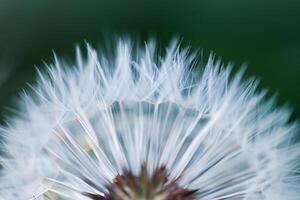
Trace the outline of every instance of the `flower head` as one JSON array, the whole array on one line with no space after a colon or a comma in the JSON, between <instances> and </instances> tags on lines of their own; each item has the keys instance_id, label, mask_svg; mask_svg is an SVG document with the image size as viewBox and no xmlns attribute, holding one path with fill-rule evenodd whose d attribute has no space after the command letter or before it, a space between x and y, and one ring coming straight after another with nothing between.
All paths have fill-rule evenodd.
<instances>
[{"instance_id":1,"label":"flower head","mask_svg":"<svg viewBox=\"0 0 300 200\"><path fill-rule=\"evenodd\" d=\"M87 56L83 56L77 48L77 65L71 66L56 58L53 65L48 65L48 73L41 73L37 86L33 87L33 94L24 94L21 103L19 115L11 119L0 131L4 137L3 148L0 190L0 199L10 200L43 199L58 200L62 199L89 200L215 200L253 200L296 200L300 195L297 159L300 149L292 140L297 130L297 126L288 123L290 112L287 108L275 108L273 100L266 100L264 92L256 92L257 80L242 80L243 72L231 73L231 66L223 66L211 56L204 67L196 71L197 57L187 48L181 48L175 41L168 47L164 56L157 55L154 42L146 43L145 48L135 51L128 41L120 41L113 57L108 57L102 52L98 53L88 45Z\"/></svg>"}]
</instances>

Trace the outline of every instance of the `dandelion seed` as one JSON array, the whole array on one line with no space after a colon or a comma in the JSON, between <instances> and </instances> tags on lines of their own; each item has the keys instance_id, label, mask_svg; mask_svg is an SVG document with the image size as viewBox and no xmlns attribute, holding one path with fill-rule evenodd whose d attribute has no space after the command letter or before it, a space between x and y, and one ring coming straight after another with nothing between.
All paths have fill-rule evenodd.
<instances>
[{"instance_id":1,"label":"dandelion seed","mask_svg":"<svg viewBox=\"0 0 300 200\"><path fill-rule=\"evenodd\" d=\"M168 47L164 56L159 57L156 52L154 43L150 42L136 52L129 42L120 41L113 59L87 46L87 56L82 55L78 48L76 66L72 67L56 58L53 65L48 65L48 73L39 73L40 78L36 87L32 87L33 94L24 94L21 103L19 115L11 119L7 126L0 128L4 139L1 160L0 200L25 200L29 199L56 200L189 200L297 200L300 195L298 170L299 144L293 142L293 137L297 132L297 124L288 124L290 112L288 108L274 108L274 100L266 100L264 92L256 92L257 80L243 80L243 72L231 73L231 66L223 66L211 56L205 67L195 70L197 57L187 48L182 48L175 42Z\"/></svg>"}]
</instances>

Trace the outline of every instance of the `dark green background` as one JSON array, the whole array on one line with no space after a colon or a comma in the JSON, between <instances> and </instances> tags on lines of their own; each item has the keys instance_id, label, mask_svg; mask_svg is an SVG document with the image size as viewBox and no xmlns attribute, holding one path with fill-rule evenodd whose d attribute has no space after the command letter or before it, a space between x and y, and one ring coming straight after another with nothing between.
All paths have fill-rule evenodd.
<instances>
[{"instance_id":1,"label":"dark green background","mask_svg":"<svg viewBox=\"0 0 300 200\"><path fill-rule=\"evenodd\" d=\"M168 0L153 1L135 0L100 0L96 1L80 0L67 1L59 0L0 0L0 64L1 70L11 69L12 73L0 87L0 94L1 120L3 118L6 108L14 105L13 100L21 90L26 86L26 82L32 83L36 74L34 65L42 67L42 59L51 63L53 50L59 55L71 58L74 54L74 43L83 44L85 40L97 45L103 41L103 36L110 37L117 35L130 34L138 35L143 41L153 34L162 45L167 43L171 37L175 35L180 36L194 47L201 47L207 52L212 51L223 58L224 62L233 61L237 66L243 63L248 63L248 74L258 76L261 80L261 87L268 87L273 92L279 92L279 105L288 101L294 108L294 118L300 116L300 5L297 0L199 0L172 1Z\"/></svg>"}]
</instances>

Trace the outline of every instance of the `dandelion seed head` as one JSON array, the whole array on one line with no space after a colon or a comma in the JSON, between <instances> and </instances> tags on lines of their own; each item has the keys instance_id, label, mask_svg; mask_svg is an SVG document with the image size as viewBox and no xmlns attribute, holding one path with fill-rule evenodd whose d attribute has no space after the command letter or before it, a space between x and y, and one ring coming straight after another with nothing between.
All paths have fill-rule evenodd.
<instances>
[{"instance_id":1,"label":"dandelion seed head","mask_svg":"<svg viewBox=\"0 0 300 200\"><path fill-rule=\"evenodd\" d=\"M72 199L89 200L169 200L173 199L184 200L198 199L203 200L250 200L254 199L267 200L295 200L300 196L299 181L299 165L297 161L300 152L299 145L294 140L298 125L289 123L290 109L286 107L277 108L273 99L267 100L265 91L257 92L256 88L258 83L254 78L248 79L243 78L243 70L233 73L230 66L224 65L211 55L203 68L198 67L196 54L174 42L167 47L165 55L158 55L154 42L146 43L144 48L135 49L130 41L121 40L117 45L115 55L111 58L87 45L86 56L77 47L74 67L55 57L53 64L47 65L48 72L39 72L38 84L32 87L32 93L25 93L21 99L19 114L9 120L8 124L0 129L4 139L0 161L3 168L1 172L0 199L11 200L35 199L48 200Z\"/></svg>"}]
</instances>

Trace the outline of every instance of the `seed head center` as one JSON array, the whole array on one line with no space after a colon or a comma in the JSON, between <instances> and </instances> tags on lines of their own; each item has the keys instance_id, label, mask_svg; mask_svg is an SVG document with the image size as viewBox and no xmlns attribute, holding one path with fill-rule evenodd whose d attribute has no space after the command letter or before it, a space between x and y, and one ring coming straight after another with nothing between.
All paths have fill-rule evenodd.
<instances>
[{"instance_id":1,"label":"seed head center","mask_svg":"<svg viewBox=\"0 0 300 200\"><path fill-rule=\"evenodd\" d=\"M195 200L195 191L194 191L179 187L177 181L179 180L168 180L168 176L167 171L165 167L160 167L155 170L152 176L149 176L146 165L145 164L141 166L140 175L136 176L132 172L128 171L122 174L115 177L112 184L108 188L108 193L103 196L94 195L90 194L87 195L93 200Z\"/></svg>"}]
</instances>

